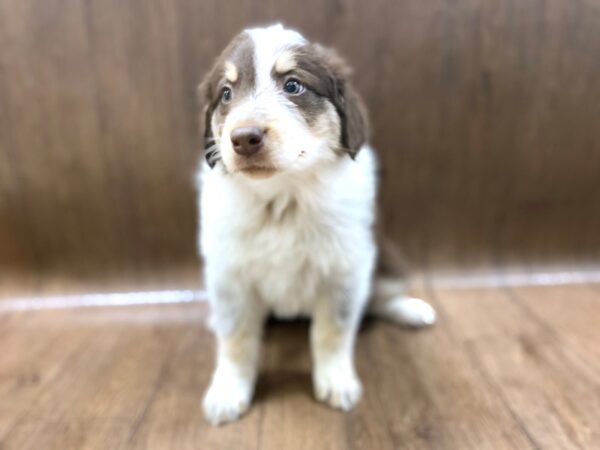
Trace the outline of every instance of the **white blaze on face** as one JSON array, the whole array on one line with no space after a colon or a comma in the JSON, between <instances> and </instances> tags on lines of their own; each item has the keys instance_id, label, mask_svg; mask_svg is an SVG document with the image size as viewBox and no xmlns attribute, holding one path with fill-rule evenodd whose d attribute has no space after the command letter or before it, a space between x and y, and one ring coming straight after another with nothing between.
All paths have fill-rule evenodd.
<instances>
[{"instance_id":1,"label":"white blaze on face","mask_svg":"<svg viewBox=\"0 0 600 450\"><path fill-rule=\"evenodd\" d=\"M282 25L278 24L267 28L259 28L246 30L254 42L255 56L254 60L256 72L256 92L261 92L270 88L275 85L271 75L274 66L279 58L290 48L306 44L305 38L297 32L289 29L284 29Z\"/></svg>"}]
</instances>

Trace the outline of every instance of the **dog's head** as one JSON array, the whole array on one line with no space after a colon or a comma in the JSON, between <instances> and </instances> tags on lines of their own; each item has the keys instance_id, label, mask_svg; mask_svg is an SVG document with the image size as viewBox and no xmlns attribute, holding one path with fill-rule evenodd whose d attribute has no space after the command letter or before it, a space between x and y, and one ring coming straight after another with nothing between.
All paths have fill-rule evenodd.
<instances>
[{"instance_id":1,"label":"dog's head","mask_svg":"<svg viewBox=\"0 0 600 450\"><path fill-rule=\"evenodd\" d=\"M299 171L344 157L354 157L367 138L367 120L361 101L348 83L348 68L336 53L317 44L308 43L298 32L275 25L267 28L249 29L236 36L223 52L200 86L199 91L204 108L201 123L205 145L206 158L211 168L220 163L226 172L258 177L270 176L280 172Z\"/></svg>"}]
</instances>

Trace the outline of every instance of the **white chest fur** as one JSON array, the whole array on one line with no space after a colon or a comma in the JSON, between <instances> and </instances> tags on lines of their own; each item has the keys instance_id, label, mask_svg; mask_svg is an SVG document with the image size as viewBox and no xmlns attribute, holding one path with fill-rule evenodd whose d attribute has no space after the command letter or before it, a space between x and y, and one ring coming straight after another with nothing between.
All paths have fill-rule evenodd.
<instances>
[{"instance_id":1,"label":"white chest fur","mask_svg":"<svg viewBox=\"0 0 600 450\"><path fill-rule=\"evenodd\" d=\"M341 285L344 279L355 276L357 271L372 270L375 248L372 236L376 183L374 154L370 148L364 147L355 161L347 158L308 174L283 174L266 180L252 180L239 175L227 175L205 167L200 177L201 200L200 243L204 259L207 288L212 301L216 301L221 289L233 290L240 296L255 296L277 315L288 316L311 313L315 301Z\"/></svg>"}]
</instances>

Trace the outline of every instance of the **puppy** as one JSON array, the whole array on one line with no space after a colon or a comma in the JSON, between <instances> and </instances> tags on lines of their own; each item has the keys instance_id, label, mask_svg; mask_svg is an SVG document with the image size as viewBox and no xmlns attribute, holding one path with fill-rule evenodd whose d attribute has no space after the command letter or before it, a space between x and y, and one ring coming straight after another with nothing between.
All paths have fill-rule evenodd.
<instances>
[{"instance_id":1,"label":"puppy","mask_svg":"<svg viewBox=\"0 0 600 450\"><path fill-rule=\"evenodd\" d=\"M313 384L316 398L335 408L348 411L357 403L363 391L353 363L353 350L359 322L366 311L412 327L434 323L435 311L422 300L403 296L401 276L386 257L388 247L379 249L375 238L377 169L376 155L367 142L367 118L360 99L350 85L346 65L335 52L307 41L300 33L278 25L247 30L236 36L221 55L198 89L204 106L202 118L205 160L198 174L200 222L200 251L204 261L205 281L211 308L210 325L217 339L216 367L202 405L208 422L219 424L238 419L249 407L256 379L263 325L268 314L286 318L306 315L311 318L310 340L313 364Z\"/></svg>"}]
</instances>

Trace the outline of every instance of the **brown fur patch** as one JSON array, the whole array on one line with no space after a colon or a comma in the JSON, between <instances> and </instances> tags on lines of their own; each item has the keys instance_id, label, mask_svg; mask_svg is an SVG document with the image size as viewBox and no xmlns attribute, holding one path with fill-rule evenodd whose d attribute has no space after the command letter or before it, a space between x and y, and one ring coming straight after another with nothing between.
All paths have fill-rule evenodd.
<instances>
[{"instance_id":1,"label":"brown fur patch","mask_svg":"<svg viewBox=\"0 0 600 450\"><path fill-rule=\"evenodd\" d=\"M366 110L361 100L352 87L349 81L350 70L344 60L334 51L317 44L310 44L294 49L294 60L297 66L284 76L279 75L280 79L292 77L296 78L304 84L308 90L305 94L297 96L291 96L290 100L296 104L305 115L308 123L324 111L323 100L327 100L333 104L340 118L341 131L340 142L341 149L354 157L368 138L368 122Z\"/></svg>"},{"instance_id":2,"label":"brown fur patch","mask_svg":"<svg viewBox=\"0 0 600 450\"><path fill-rule=\"evenodd\" d=\"M204 139L205 157L212 168L220 156L215 143L215 139L212 127L212 119L215 114L216 127L221 127L225 117L231 107L245 95L253 90L255 83L254 52L254 43L247 33L243 32L236 36L220 55L211 69L204 78L198 89L200 100L203 106L202 117L200 123L201 133ZM222 91L225 86L229 86L233 92L232 101L226 104L221 102ZM236 69L236 75L235 80L226 80L227 64L232 64Z\"/></svg>"}]
</instances>

